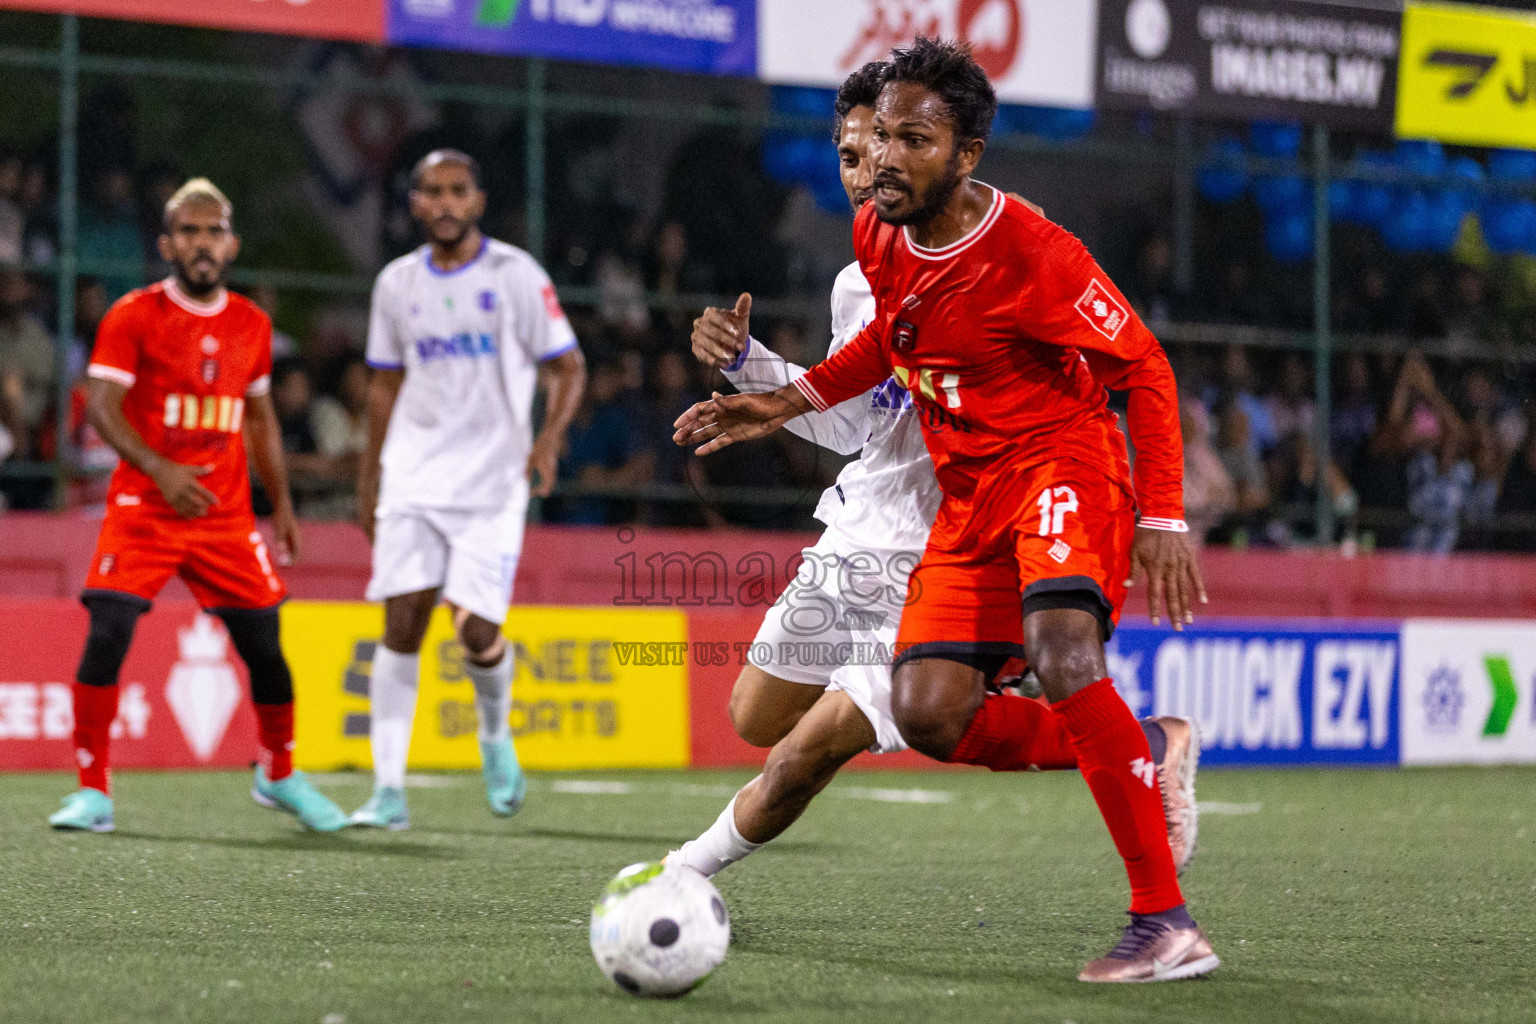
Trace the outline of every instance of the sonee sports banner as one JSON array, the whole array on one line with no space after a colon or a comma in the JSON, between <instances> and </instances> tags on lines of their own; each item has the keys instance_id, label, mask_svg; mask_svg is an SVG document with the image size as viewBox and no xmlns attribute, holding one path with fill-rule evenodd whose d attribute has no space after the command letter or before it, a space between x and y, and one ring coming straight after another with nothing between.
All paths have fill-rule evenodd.
<instances>
[{"instance_id":1,"label":"sonee sports banner","mask_svg":"<svg viewBox=\"0 0 1536 1024\"><path fill-rule=\"evenodd\" d=\"M1397 106L1397 134L1410 138L1430 138L1458 144L1536 148L1536 15L1478 7L1409 4L1404 13L1402 67Z\"/></svg>"}]
</instances>

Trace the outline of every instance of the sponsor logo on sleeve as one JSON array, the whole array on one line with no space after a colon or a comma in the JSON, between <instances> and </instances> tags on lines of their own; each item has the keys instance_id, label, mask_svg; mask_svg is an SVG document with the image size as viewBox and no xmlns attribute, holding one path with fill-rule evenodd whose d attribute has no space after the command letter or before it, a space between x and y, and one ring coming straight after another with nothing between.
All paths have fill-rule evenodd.
<instances>
[{"instance_id":1,"label":"sponsor logo on sleeve","mask_svg":"<svg viewBox=\"0 0 1536 1024\"><path fill-rule=\"evenodd\" d=\"M1087 288L1076 304L1077 311L1097 331L1110 340L1115 339L1129 317L1126 309L1101 281L1092 278Z\"/></svg>"}]
</instances>

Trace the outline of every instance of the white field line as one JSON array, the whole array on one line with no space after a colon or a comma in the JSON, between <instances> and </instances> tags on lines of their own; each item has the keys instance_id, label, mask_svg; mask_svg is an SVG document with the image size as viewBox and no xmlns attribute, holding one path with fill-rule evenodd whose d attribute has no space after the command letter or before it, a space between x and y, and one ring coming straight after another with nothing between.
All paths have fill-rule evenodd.
<instances>
[{"instance_id":1,"label":"white field line","mask_svg":"<svg viewBox=\"0 0 1536 1024\"><path fill-rule=\"evenodd\" d=\"M614 781L590 780L555 780L550 783L550 792L589 795L630 795L635 791L635 787L629 783Z\"/></svg>"},{"instance_id":2,"label":"white field line","mask_svg":"<svg viewBox=\"0 0 1536 1024\"><path fill-rule=\"evenodd\" d=\"M954 794L947 791L916 789L898 789L855 787L839 787L830 791L841 797L889 803L916 804L938 804L951 802L954 798Z\"/></svg>"},{"instance_id":3,"label":"white field line","mask_svg":"<svg viewBox=\"0 0 1536 1024\"><path fill-rule=\"evenodd\" d=\"M1262 811L1263 806L1262 802L1238 803L1211 801L1199 801L1198 808L1202 814L1215 815L1228 815L1232 816L1256 814Z\"/></svg>"}]
</instances>

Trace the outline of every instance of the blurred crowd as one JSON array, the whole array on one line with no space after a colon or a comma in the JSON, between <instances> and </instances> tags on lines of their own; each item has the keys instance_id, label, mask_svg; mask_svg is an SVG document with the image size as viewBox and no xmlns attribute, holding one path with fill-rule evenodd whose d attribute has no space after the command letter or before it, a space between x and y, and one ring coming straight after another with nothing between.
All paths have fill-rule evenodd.
<instances>
[{"instance_id":1,"label":"blurred crowd","mask_svg":"<svg viewBox=\"0 0 1536 1024\"><path fill-rule=\"evenodd\" d=\"M1320 456L1312 358L1273 334L1262 345L1167 342L1181 386L1189 519L1210 543L1286 546L1312 541L1317 508L1328 508L1345 543L1441 552L1469 548L1536 549L1536 436L1530 416L1536 334L1536 260L1492 257L1473 240L1443 255L1408 257L1383 251L1368 233L1339 228L1332 319L1345 353L1334 359L1328 452ZM698 294L799 299L798 316L753 316L753 335L793 363L812 365L825 353L825 298L838 264L798 244L785 226L807 203L765 172L757 135L711 126L683 140L657 178L657 193L647 205L626 200L602 124L551 133L547 246L549 272L572 300L565 304L590 364L590 383L561 462L562 489L539 509L547 522L812 528L809 510L845 460L785 432L699 460L670 442L672 419L725 382L693 360L688 342ZM102 125L82 154L78 284L65 366L55 367L56 296L48 266L57 254L56 187L48 158L0 150L0 460L0 496L10 508L47 508L61 503L51 473L10 471L54 459L62 422L69 475L64 505L98 504L115 457L86 424L80 379L100 320L117 296L168 271L158 258L159 208L181 179L180 169L139 160L131 145L111 145L113 105L99 103L91 115ZM312 302L295 316L273 287L257 285L249 294L277 320L273 393L300 512L314 518L353 515L352 483L366 434L360 309L355 299L326 299L347 313L321 322ZM1123 264L1105 263L1154 331L1191 323L1306 331L1312 325L1310 265L1285 266L1265 257L1251 207L1201 205L1191 289L1176 288L1173 247L1166 229L1149 231ZM519 242L523 236L521 159L493 157L521 145L516 122L477 145L490 156L488 232ZM379 250L393 256L415 244L405 204L408 167L421 153L471 129L450 124L404 143L389 170ZM1394 339L1360 347L1349 335Z\"/></svg>"}]
</instances>

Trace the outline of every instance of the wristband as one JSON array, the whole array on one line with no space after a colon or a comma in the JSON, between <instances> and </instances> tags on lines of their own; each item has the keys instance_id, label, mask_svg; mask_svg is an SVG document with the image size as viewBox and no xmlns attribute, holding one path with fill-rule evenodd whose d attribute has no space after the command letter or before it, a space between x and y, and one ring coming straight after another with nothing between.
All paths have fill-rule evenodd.
<instances>
[{"instance_id":1,"label":"wristband","mask_svg":"<svg viewBox=\"0 0 1536 1024\"><path fill-rule=\"evenodd\" d=\"M1137 526L1151 529L1179 533L1189 533L1189 528L1186 522L1181 519L1154 517L1148 517L1144 516L1138 521Z\"/></svg>"}]
</instances>

